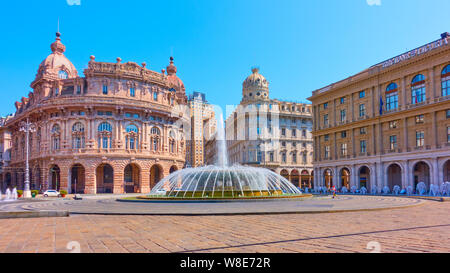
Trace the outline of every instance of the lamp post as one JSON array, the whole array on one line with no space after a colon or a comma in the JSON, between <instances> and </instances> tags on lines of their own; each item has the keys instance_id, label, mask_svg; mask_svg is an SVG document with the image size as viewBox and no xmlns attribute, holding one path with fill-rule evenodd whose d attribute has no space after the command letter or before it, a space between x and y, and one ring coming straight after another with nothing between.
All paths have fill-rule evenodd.
<instances>
[{"instance_id":1,"label":"lamp post","mask_svg":"<svg viewBox=\"0 0 450 273\"><path fill-rule=\"evenodd\" d=\"M27 118L26 122L21 121L20 126L20 131L25 132L26 136L26 142L25 144L26 148L25 177L24 186L23 197L26 198L31 198L30 184L29 169L29 133L31 132L35 132L36 130L34 124L33 124L29 122L29 118Z\"/></svg>"}]
</instances>

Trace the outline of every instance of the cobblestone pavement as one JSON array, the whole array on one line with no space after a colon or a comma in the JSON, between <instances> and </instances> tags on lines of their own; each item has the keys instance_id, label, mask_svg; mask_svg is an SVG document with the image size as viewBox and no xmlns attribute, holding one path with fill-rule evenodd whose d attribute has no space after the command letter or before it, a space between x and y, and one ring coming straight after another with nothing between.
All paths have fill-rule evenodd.
<instances>
[{"instance_id":1,"label":"cobblestone pavement","mask_svg":"<svg viewBox=\"0 0 450 273\"><path fill-rule=\"evenodd\" d=\"M366 245L370 242L379 242L381 252L450 252L450 202L425 201L423 205L401 209L373 211L347 212L327 214L264 215L236 216L146 216L78 215L62 218L0 219L0 252L69 252L66 245L73 240L79 243L81 252L370 252Z\"/></svg>"},{"instance_id":2,"label":"cobblestone pavement","mask_svg":"<svg viewBox=\"0 0 450 273\"><path fill-rule=\"evenodd\" d=\"M99 199L69 200L55 199L51 201L42 201L11 203L0 204L0 211L41 210L67 210L72 213L95 214L131 214L164 215L206 215L210 214L279 213L295 213L341 211L352 210L359 210L401 207L419 205L426 201L416 199L387 196L348 196L339 196L334 199L327 197L318 197L303 199L268 200L264 201L248 201L217 203L208 203L202 202L198 203L154 203L132 202L118 202L113 197L109 199L103 198Z\"/></svg>"}]
</instances>

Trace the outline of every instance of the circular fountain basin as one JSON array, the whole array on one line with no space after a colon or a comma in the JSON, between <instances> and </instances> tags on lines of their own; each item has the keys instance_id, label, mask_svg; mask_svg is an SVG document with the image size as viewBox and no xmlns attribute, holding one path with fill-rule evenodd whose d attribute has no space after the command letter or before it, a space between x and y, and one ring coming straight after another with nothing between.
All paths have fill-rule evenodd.
<instances>
[{"instance_id":1,"label":"circular fountain basin","mask_svg":"<svg viewBox=\"0 0 450 273\"><path fill-rule=\"evenodd\" d=\"M142 196L135 199L140 200L149 200L158 201L177 200L181 201L186 200L196 201L209 200L229 201L232 200L256 200L273 199L300 198L311 197L311 195L305 195L289 181L276 173L263 168L258 168L235 165L233 166L208 166L197 168L190 168L181 170L173 173L159 182L152 190L148 196Z\"/></svg>"}]
</instances>

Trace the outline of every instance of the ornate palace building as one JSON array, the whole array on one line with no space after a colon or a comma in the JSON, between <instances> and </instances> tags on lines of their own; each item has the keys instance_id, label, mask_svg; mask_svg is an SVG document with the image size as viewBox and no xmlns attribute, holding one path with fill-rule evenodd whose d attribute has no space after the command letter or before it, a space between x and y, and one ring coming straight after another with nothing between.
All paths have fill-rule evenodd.
<instances>
[{"instance_id":1,"label":"ornate palace building","mask_svg":"<svg viewBox=\"0 0 450 273\"><path fill-rule=\"evenodd\" d=\"M316 186L358 188L365 187L371 192L379 191L388 186L391 192L395 184L404 189L409 188L415 189L418 182L424 182L429 190L431 184L439 185L450 178L450 35L444 32L440 39L371 67L353 76L313 92L311 98L315 122L313 131L315 147L314 165L316 177Z\"/></svg>"},{"instance_id":2,"label":"ornate palace building","mask_svg":"<svg viewBox=\"0 0 450 273\"><path fill-rule=\"evenodd\" d=\"M299 103L269 99L269 82L260 74L258 69L254 68L251 75L243 82L242 101L226 121L226 137L230 164L238 163L245 165L268 168L288 179L296 186L313 188L313 148L312 129L313 125L312 114L312 108L310 104Z\"/></svg>"},{"instance_id":3,"label":"ornate palace building","mask_svg":"<svg viewBox=\"0 0 450 273\"><path fill-rule=\"evenodd\" d=\"M191 120L190 124L191 126L190 130L191 134L189 140L187 140L187 146L186 157L187 165L191 167L196 167L206 165L206 143L214 134L216 130L216 122L215 113L212 105L206 101L206 97L204 93L194 92L189 97L188 101L189 113Z\"/></svg>"},{"instance_id":4,"label":"ornate palace building","mask_svg":"<svg viewBox=\"0 0 450 273\"><path fill-rule=\"evenodd\" d=\"M39 66L35 80L30 84L33 91L14 104L17 110L14 117L8 119L5 125L11 133L12 143L10 165L3 172L5 176L11 177L10 185L23 189L26 149L26 140L25 133L19 130L21 123L27 120L35 125L35 131L30 134L30 171L31 189L64 189L71 193L100 193L149 192L152 186L163 177L176 170L182 168L185 162L185 136L180 120L185 118L178 109L187 103L184 84L176 75L177 70L171 57L170 65L160 73L149 70L144 62L141 66L132 62L122 63L119 57L115 63L97 62L93 55L84 74L81 78L74 66L64 55L65 48L58 32L56 41L51 44L51 53Z\"/></svg>"}]
</instances>

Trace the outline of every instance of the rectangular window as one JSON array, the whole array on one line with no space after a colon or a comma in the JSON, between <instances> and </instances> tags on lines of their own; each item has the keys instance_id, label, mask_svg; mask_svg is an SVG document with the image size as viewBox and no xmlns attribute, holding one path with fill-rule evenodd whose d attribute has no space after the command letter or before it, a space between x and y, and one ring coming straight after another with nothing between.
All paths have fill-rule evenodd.
<instances>
[{"instance_id":1,"label":"rectangular window","mask_svg":"<svg viewBox=\"0 0 450 273\"><path fill-rule=\"evenodd\" d=\"M297 155L295 152L292 156L292 159L293 163L297 163Z\"/></svg>"},{"instance_id":2,"label":"rectangular window","mask_svg":"<svg viewBox=\"0 0 450 273\"><path fill-rule=\"evenodd\" d=\"M444 97L450 95L450 74L449 76L447 72L448 77L442 78L441 82L442 90L442 96Z\"/></svg>"},{"instance_id":3,"label":"rectangular window","mask_svg":"<svg viewBox=\"0 0 450 273\"><path fill-rule=\"evenodd\" d=\"M325 116L324 114L324 125L327 126L329 124L328 115L327 113Z\"/></svg>"},{"instance_id":4,"label":"rectangular window","mask_svg":"<svg viewBox=\"0 0 450 273\"><path fill-rule=\"evenodd\" d=\"M135 97L135 88L130 88L130 95L131 97Z\"/></svg>"},{"instance_id":5,"label":"rectangular window","mask_svg":"<svg viewBox=\"0 0 450 273\"><path fill-rule=\"evenodd\" d=\"M366 153L366 142L365 140L361 140L360 143L360 152L362 153Z\"/></svg>"},{"instance_id":6,"label":"rectangular window","mask_svg":"<svg viewBox=\"0 0 450 273\"><path fill-rule=\"evenodd\" d=\"M367 127L361 127L360 130L360 135L365 135L367 133L366 128Z\"/></svg>"},{"instance_id":7,"label":"rectangular window","mask_svg":"<svg viewBox=\"0 0 450 273\"><path fill-rule=\"evenodd\" d=\"M344 104L345 102L345 97L341 97L340 100L340 104Z\"/></svg>"},{"instance_id":8,"label":"rectangular window","mask_svg":"<svg viewBox=\"0 0 450 273\"><path fill-rule=\"evenodd\" d=\"M292 136L295 137L296 137L296 129L292 129Z\"/></svg>"},{"instance_id":9,"label":"rectangular window","mask_svg":"<svg viewBox=\"0 0 450 273\"><path fill-rule=\"evenodd\" d=\"M364 98L365 96L365 91L360 91L359 94L359 98Z\"/></svg>"},{"instance_id":10,"label":"rectangular window","mask_svg":"<svg viewBox=\"0 0 450 273\"><path fill-rule=\"evenodd\" d=\"M347 136L346 132L347 133L346 131L342 131L341 134L341 138L346 138Z\"/></svg>"},{"instance_id":11,"label":"rectangular window","mask_svg":"<svg viewBox=\"0 0 450 273\"><path fill-rule=\"evenodd\" d=\"M103 85L103 94L106 95L108 94L108 86L107 85Z\"/></svg>"},{"instance_id":12,"label":"rectangular window","mask_svg":"<svg viewBox=\"0 0 450 273\"><path fill-rule=\"evenodd\" d=\"M412 99L412 104L416 104L425 101L425 85L424 84L417 86L413 87L411 91Z\"/></svg>"},{"instance_id":13,"label":"rectangular window","mask_svg":"<svg viewBox=\"0 0 450 273\"><path fill-rule=\"evenodd\" d=\"M448 127L447 128L447 142L450 143L450 126Z\"/></svg>"},{"instance_id":14,"label":"rectangular window","mask_svg":"<svg viewBox=\"0 0 450 273\"><path fill-rule=\"evenodd\" d=\"M423 124L424 122L424 115L419 115L415 117L415 120L416 124Z\"/></svg>"},{"instance_id":15,"label":"rectangular window","mask_svg":"<svg viewBox=\"0 0 450 273\"><path fill-rule=\"evenodd\" d=\"M386 110L389 111L393 110L398 108L398 94L397 92L393 92L393 93L386 94Z\"/></svg>"},{"instance_id":16,"label":"rectangular window","mask_svg":"<svg viewBox=\"0 0 450 273\"><path fill-rule=\"evenodd\" d=\"M132 114L130 113L125 113L125 117L132 117Z\"/></svg>"},{"instance_id":17,"label":"rectangular window","mask_svg":"<svg viewBox=\"0 0 450 273\"><path fill-rule=\"evenodd\" d=\"M359 117L364 117L365 115L365 104L360 104L359 107Z\"/></svg>"},{"instance_id":18,"label":"rectangular window","mask_svg":"<svg viewBox=\"0 0 450 273\"><path fill-rule=\"evenodd\" d=\"M330 157L330 146L325 146L325 159L329 159Z\"/></svg>"},{"instance_id":19,"label":"rectangular window","mask_svg":"<svg viewBox=\"0 0 450 273\"><path fill-rule=\"evenodd\" d=\"M446 118L450 118L450 109L448 110L446 110Z\"/></svg>"},{"instance_id":20,"label":"rectangular window","mask_svg":"<svg viewBox=\"0 0 450 273\"><path fill-rule=\"evenodd\" d=\"M77 85L76 93L79 94L81 94L81 86L79 85Z\"/></svg>"},{"instance_id":21,"label":"rectangular window","mask_svg":"<svg viewBox=\"0 0 450 273\"><path fill-rule=\"evenodd\" d=\"M343 156L347 156L347 143L342 143L341 146L341 155Z\"/></svg>"},{"instance_id":22,"label":"rectangular window","mask_svg":"<svg viewBox=\"0 0 450 273\"><path fill-rule=\"evenodd\" d=\"M424 131L420 131L416 132L416 147L423 147L424 145Z\"/></svg>"},{"instance_id":23,"label":"rectangular window","mask_svg":"<svg viewBox=\"0 0 450 273\"><path fill-rule=\"evenodd\" d=\"M103 111L99 111L98 110L97 115L102 116L104 115L104 112Z\"/></svg>"},{"instance_id":24,"label":"rectangular window","mask_svg":"<svg viewBox=\"0 0 450 273\"><path fill-rule=\"evenodd\" d=\"M329 134L326 134L324 137L324 141L329 141Z\"/></svg>"},{"instance_id":25,"label":"rectangular window","mask_svg":"<svg viewBox=\"0 0 450 273\"><path fill-rule=\"evenodd\" d=\"M328 103L324 103L323 106L323 108L324 110L328 108Z\"/></svg>"},{"instance_id":26,"label":"rectangular window","mask_svg":"<svg viewBox=\"0 0 450 273\"><path fill-rule=\"evenodd\" d=\"M389 123L389 127L390 129L394 129L397 128L397 123L398 125L397 121L390 121Z\"/></svg>"},{"instance_id":27,"label":"rectangular window","mask_svg":"<svg viewBox=\"0 0 450 273\"><path fill-rule=\"evenodd\" d=\"M282 153L282 162L285 163L286 163L286 153Z\"/></svg>"},{"instance_id":28,"label":"rectangular window","mask_svg":"<svg viewBox=\"0 0 450 273\"><path fill-rule=\"evenodd\" d=\"M104 113L106 114L104 115L108 116L112 116L112 112L110 111L108 111Z\"/></svg>"},{"instance_id":29,"label":"rectangular window","mask_svg":"<svg viewBox=\"0 0 450 273\"><path fill-rule=\"evenodd\" d=\"M274 153L272 152L269 153L270 162L273 162L274 160Z\"/></svg>"},{"instance_id":30,"label":"rectangular window","mask_svg":"<svg viewBox=\"0 0 450 273\"><path fill-rule=\"evenodd\" d=\"M346 110L344 109L345 110L341 110L340 113L340 118L341 122L344 122L346 119Z\"/></svg>"},{"instance_id":31,"label":"rectangular window","mask_svg":"<svg viewBox=\"0 0 450 273\"><path fill-rule=\"evenodd\" d=\"M392 151L396 149L397 147L397 136L395 135L391 135L389 139L390 140L389 144L390 142L390 150Z\"/></svg>"}]
</instances>

